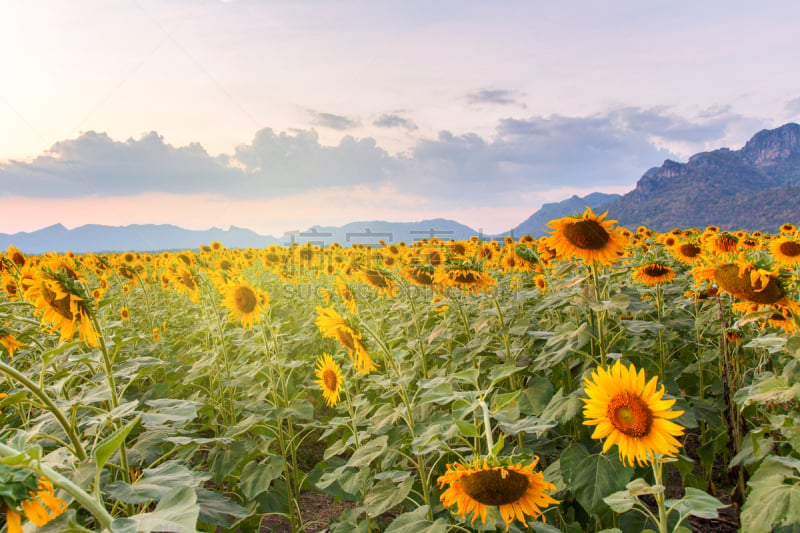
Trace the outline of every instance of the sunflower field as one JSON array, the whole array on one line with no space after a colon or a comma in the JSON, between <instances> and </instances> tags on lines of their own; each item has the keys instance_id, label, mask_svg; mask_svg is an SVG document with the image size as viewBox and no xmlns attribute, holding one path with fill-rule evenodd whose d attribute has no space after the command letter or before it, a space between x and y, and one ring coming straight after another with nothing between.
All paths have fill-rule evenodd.
<instances>
[{"instance_id":1,"label":"sunflower field","mask_svg":"<svg viewBox=\"0 0 800 533\"><path fill-rule=\"evenodd\" d=\"M658 233L643 226L632 232L588 210L550 222L551 232L543 238L448 241L433 238L407 243L227 249L219 242L186 251L27 255L12 246L0 256L0 531L215 532L292 531L431 533L482 531L581 532L800 531L800 231L786 223L773 234L692 229ZM331 511L324 516L308 514L309 497Z\"/></svg>"}]
</instances>

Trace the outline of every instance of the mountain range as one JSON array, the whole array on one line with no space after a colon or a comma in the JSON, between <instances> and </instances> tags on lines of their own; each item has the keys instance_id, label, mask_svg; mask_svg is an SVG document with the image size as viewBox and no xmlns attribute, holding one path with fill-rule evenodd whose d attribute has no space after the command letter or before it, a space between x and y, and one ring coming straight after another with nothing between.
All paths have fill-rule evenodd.
<instances>
[{"instance_id":1,"label":"mountain range","mask_svg":"<svg viewBox=\"0 0 800 533\"><path fill-rule=\"evenodd\" d=\"M250 230L232 226L228 229L188 230L172 225L131 225L119 227L89 224L69 230L59 223L30 233L0 234L0 251L12 244L28 254L72 251L76 253L122 251L145 251L191 249L216 240L231 248L240 248L311 243L324 246L337 242L341 245L409 242L435 236L441 239L498 238L508 235L518 238L526 233L537 237L547 232L547 221L581 212L589 205L597 214L608 211L610 217L631 230L642 224L658 231L690 227L702 228L713 224L729 230L740 229L774 232L784 222L800 223L800 124L790 123L775 129L758 131L739 151L726 148L694 154L685 164L670 160L645 172L633 190L622 196L596 192L581 198L574 196L558 203L547 203L520 224L501 235L484 235L460 223L445 219L433 219L416 222L393 222L377 221L355 222L339 227L314 226L303 232L288 232L282 237L260 235Z\"/></svg>"}]
</instances>

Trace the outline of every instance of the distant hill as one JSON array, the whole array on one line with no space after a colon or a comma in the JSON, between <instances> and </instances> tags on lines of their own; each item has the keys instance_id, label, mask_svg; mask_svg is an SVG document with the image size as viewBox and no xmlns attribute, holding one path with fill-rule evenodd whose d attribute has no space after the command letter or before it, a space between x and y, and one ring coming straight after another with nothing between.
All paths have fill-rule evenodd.
<instances>
[{"instance_id":1,"label":"distant hill","mask_svg":"<svg viewBox=\"0 0 800 533\"><path fill-rule=\"evenodd\" d=\"M527 234L536 237L546 234L549 230L547 223L554 219L585 211L586 206L596 209L618 199L621 195L595 192L581 198L575 195L568 199L555 203L549 203L545 204L531 216L508 233L517 237Z\"/></svg>"},{"instance_id":2,"label":"distant hill","mask_svg":"<svg viewBox=\"0 0 800 533\"><path fill-rule=\"evenodd\" d=\"M774 232L784 222L800 223L800 124L790 123L776 129L759 131L739 150L724 148L694 155L685 163L666 160L662 166L648 170L638 182L634 190L598 209L609 211L609 217L629 228L645 225L658 231L666 231L673 228L719 226L724 229L760 230Z\"/></svg>"},{"instance_id":3,"label":"distant hill","mask_svg":"<svg viewBox=\"0 0 800 533\"><path fill-rule=\"evenodd\" d=\"M149 251L195 249L214 241L218 241L228 248L261 248L273 245L287 246L294 242L301 244L309 242L323 246L337 242L344 246L355 244L377 244L379 239L389 243L405 242L410 243L423 238L437 237L441 239L465 239L478 234L475 230L451 220L439 219L397 223L381 221L355 222L339 227L326 227L316 226L302 232L290 232L280 238L258 234L250 230L231 226L229 230L214 228L207 230L188 230L172 225L135 225L121 226L85 225L70 230L59 223L33 232L23 232L12 234L0 234L0 251L13 244L25 253L32 254L72 251L76 253L127 251Z\"/></svg>"}]
</instances>

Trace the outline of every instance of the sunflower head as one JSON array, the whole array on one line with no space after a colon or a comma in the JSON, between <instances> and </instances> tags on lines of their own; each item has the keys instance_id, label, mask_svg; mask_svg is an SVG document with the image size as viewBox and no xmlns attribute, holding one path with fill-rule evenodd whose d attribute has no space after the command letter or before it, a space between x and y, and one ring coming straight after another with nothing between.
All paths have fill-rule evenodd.
<instances>
[{"instance_id":1,"label":"sunflower head","mask_svg":"<svg viewBox=\"0 0 800 533\"><path fill-rule=\"evenodd\" d=\"M472 513L472 524L479 517L486 524L487 506L497 507L506 525L506 531L515 519L526 525L526 516L536 519L542 515L543 509L550 505L560 503L547 493L556 489L555 485L546 481L542 473L533 471L538 462L537 456L529 465L515 464L509 459L497 459L492 457L465 464L457 463L448 465L446 473L437 479L440 488L448 487L441 495L441 501L445 507L457 506L457 513L463 518Z\"/></svg>"},{"instance_id":2,"label":"sunflower head","mask_svg":"<svg viewBox=\"0 0 800 533\"><path fill-rule=\"evenodd\" d=\"M581 216L570 216L550 221L548 225L553 229L547 240L547 246L555 251L556 256L563 259L574 260L581 259L589 264L612 264L624 253L629 240L620 230L614 227L616 220L605 220L607 213L597 217L587 205L586 211Z\"/></svg>"},{"instance_id":3,"label":"sunflower head","mask_svg":"<svg viewBox=\"0 0 800 533\"><path fill-rule=\"evenodd\" d=\"M675 278L675 271L670 267L660 262L651 262L640 267L632 274L633 278L648 286L654 286L669 283Z\"/></svg>"},{"instance_id":4,"label":"sunflower head","mask_svg":"<svg viewBox=\"0 0 800 533\"><path fill-rule=\"evenodd\" d=\"M315 373L317 379L315 382L319 387L328 406L332 407L336 405L339 401L343 381L341 368L328 353L324 353L318 358Z\"/></svg>"},{"instance_id":5,"label":"sunflower head","mask_svg":"<svg viewBox=\"0 0 800 533\"><path fill-rule=\"evenodd\" d=\"M595 427L591 438L604 439L603 453L607 452L614 444L618 445L621 460L631 465L636 461L640 465L649 463L657 455L674 456L682 445L675 437L682 436L685 428L671 421L684 413L670 410L675 403L675 399L664 400L665 388L657 389L657 376L646 381L644 370L637 370L633 364L626 368L618 359L613 366L608 368L599 367L584 381L585 391L588 398L584 399L584 424Z\"/></svg>"}]
</instances>

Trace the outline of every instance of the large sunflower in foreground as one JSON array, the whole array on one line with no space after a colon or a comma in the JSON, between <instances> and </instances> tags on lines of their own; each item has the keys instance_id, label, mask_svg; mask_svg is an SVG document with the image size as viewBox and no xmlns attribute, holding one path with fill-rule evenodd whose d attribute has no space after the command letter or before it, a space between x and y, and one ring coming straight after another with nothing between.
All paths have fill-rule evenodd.
<instances>
[{"instance_id":1,"label":"large sunflower in foreground","mask_svg":"<svg viewBox=\"0 0 800 533\"><path fill-rule=\"evenodd\" d=\"M456 514L464 518L471 512L473 525L478 516L486 524L487 506L496 506L508 529L515 518L527 526L526 515L535 519L542 515L543 509L559 502L551 497L547 492L557 490L554 484L545 481L543 473L532 471L539 461L536 456L529 465L515 464L499 464L491 465L488 459L478 459L466 465L458 463L448 465L446 473L437 479L440 488L448 487L442 494L440 498L445 507L457 506Z\"/></svg>"},{"instance_id":2,"label":"large sunflower in foreground","mask_svg":"<svg viewBox=\"0 0 800 533\"><path fill-rule=\"evenodd\" d=\"M323 336L335 338L348 350L358 373L365 374L377 369L367 350L361 341L362 335L332 308L324 308L317 306L316 310L318 314L318 318L315 322Z\"/></svg>"},{"instance_id":3,"label":"large sunflower in foreground","mask_svg":"<svg viewBox=\"0 0 800 533\"><path fill-rule=\"evenodd\" d=\"M620 230L614 227L616 220L605 220L607 212L597 217L588 206L582 216L569 216L549 221L548 225L552 230L551 234L547 239L546 246L555 250L557 257L569 260L583 259L586 263L593 264L598 263L607 265L616 261L625 251L628 240Z\"/></svg>"},{"instance_id":4,"label":"large sunflower in foreground","mask_svg":"<svg viewBox=\"0 0 800 533\"><path fill-rule=\"evenodd\" d=\"M634 460L641 465L648 464L654 455L674 456L682 445L676 438L684 434L684 428L670 420L681 416L683 411L670 411L676 399L662 399L665 392L664 384L657 391L657 376L646 381L644 369L637 371L633 364L626 368L618 359L612 368L598 367L584 382L587 399L583 399L584 425L596 426L591 438L606 439L603 445L603 453L607 452L614 444L618 445L621 460L633 466Z\"/></svg>"},{"instance_id":5,"label":"large sunflower in foreground","mask_svg":"<svg viewBox=\"0 0 800 533\"><path fill-rule=\"evenodd\" d=\"M261 319L261 311L268 301L266 293L258 290L245 280L239 279L233 279L221 288L223 295L223 305L228 309L231 320L240 321L244 328L251 328L255 323L259 323Z\"/></svg>"},{"instance_id":6,"label":"large sunflower in foreground","mask_svg":"<svg viewBox=\"0 0 800 533\"><path fill-rule=\"evenodd\" d=\"M341 368L328 353L324 353L318 359L314 375L318 378L315 382L320 388L328 406L332 407L336 405L339 401L343 381Z\"/></svg>"}]
</instances>

